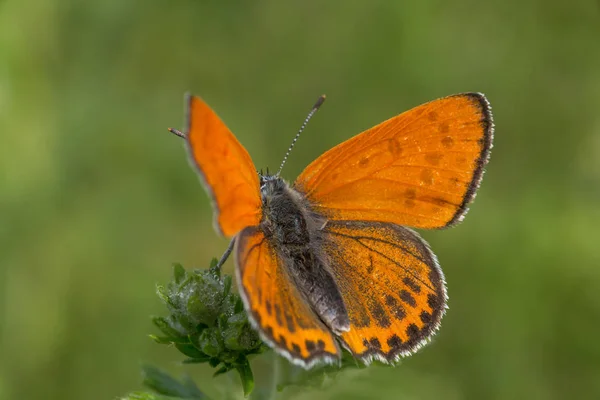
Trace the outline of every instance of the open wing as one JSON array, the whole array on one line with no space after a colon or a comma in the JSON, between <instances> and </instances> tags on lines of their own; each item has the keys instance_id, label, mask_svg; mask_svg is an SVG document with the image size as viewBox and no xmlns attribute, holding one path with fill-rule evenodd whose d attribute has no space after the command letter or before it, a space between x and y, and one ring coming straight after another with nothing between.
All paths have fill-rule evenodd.
<instances>
[{"instance_id":1,"label":"open wing","mask_svg":"<svg viewBox=\"0 0 600 400\"><path fill-rule=\"evenodd\" d=\"M331 363L339 361L340 351L332 335L315 314L290 279L277 256L261 231L255 227L247 227L237 237L236 263L237 278L241 294L253 324L264 340L270 343L272 347L291 361L308 368L319 361Z\"/></svg>"},{"instance_id":2,"label":"open wing","mask_svg":"<svg viewBox=\"0 0 600 400\"><path fill-rule=\"evenodd\" d=\"M417 107L388 120L354 137L326 152L307 167L295 181L295 188L305 194L317 212L336 220L357 220L382 221L421 228L440 228L449 226L461 221L479 185L492 145L493 122L489 103L481 93L465 93L436 100Z\"/></svg>"},{"instance_id":3,"label":"open wing","mask_svg":"<svg viewBox=\"0 0 600 400\"><path fill-rule=\"evenodd\" d=\"M198 97L187 95L186 100L188 107L186 140L189 153L200 173L203 182L213 201L215 217L215 228L222 234L229 237L233 236L246 227L258 225L260 221L261 197L260 199L258 174L249 155L245 149L211 108Z\"/></svg>"},{"instance_id":4,"label":"open wing","mask_svg":"<svg viewBox=\"0 0 600 400\"><path fill-rule=\"evenodd\" d=\"M330 221L325 228L325 244L323 248L333 275L346 306L350 321L350 330L340 335L341 340L354 356L368 362L375 358L385 362L394 362L401 356L409 355L427 342L438 328L446 307L446 293L443 275L435 257L425 242L414 232L407 228L388 223L353 221Z\"/></svg>"}]
</instances>

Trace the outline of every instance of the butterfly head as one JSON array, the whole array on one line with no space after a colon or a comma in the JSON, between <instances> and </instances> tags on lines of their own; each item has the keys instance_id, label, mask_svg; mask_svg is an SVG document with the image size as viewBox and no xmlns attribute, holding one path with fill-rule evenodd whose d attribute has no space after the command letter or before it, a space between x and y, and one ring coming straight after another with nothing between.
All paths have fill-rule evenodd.
<instances>
[{"instance_id":1,"label":"butterfly head","mask_svg":"<svg viewBox=\"0 0 600 400\"><path fill-rule=\"evenodd\" d=\"M259 182L261 195L263 202L265 202L265 198L283 190L287 185L278 175L270 175L267 170L267 174L263 174L262 171L259 174Z\"/></svg>"}]
</instances>

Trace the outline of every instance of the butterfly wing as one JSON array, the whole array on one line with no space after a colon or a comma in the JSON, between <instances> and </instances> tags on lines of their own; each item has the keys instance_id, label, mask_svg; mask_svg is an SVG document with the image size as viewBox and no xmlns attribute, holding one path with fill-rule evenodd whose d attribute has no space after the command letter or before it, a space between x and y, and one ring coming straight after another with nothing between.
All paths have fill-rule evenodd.
<instances>
[{"instance_id":1,"label":"butterfly wing","mask_svg":"<svg viewBox=\"0 0 600 400\"><path fill-rule=\"evenodd\" d=\"M344 344L356 357L368 362L374 358L387 362L394 362L401 356L409 355L428 341L438 328L446 307L446 292L443 274L426 242L410 229L392 224L376 222L350 221L330 221L325 228L324 252L347 309L350 321L350 330L339 335Z\"/></svg>"},{"instance_id":2,"label":"butterfly wing","mask_svg":"<svg viewBox=\"0 0 600 400\"><path fill-rule=\"evenodd\" d=\"M493 124L490 105L482 94L466 93L447 97L419 106L386 121L354 137L326 152L307 167L295 182L295 188L305 194L316 211L332 219L345 220L383 221L421 228L440 228L450 226L462 220L480 182L492 145Z\"/></svg>"},{"instance_id":3,"label":"butterfly wing","mask_svg":"<svg viewBox=\"0 0 600 400\"><path fill-rule=\"evenodd\" d=\"M261 200L259 190L258 174L248 153L214 111L203 101L197 97L189 95L185 97L188 106L186 141L189 153L199 171L206 188L212 198L215 215L215 228L225 236L231 237L246 227L258 225L260 221Z\"/></svg>"},{"instance_id":4,"label":"butterfly wing","mask_svg":"<svg viewBox=\"0 0 600 400\"><path fill-rule=\"evenodd\" d=\"M294 363L308 367L319 361L333 363L340 359L340 351L331 333L317 317L290 279L276 254L261 230L256 227L247 227L237 237L236 263L237 279L240 286L240 292L255 328L261 333L261 337L280 353Z\"/></svg>"}]
</instances>

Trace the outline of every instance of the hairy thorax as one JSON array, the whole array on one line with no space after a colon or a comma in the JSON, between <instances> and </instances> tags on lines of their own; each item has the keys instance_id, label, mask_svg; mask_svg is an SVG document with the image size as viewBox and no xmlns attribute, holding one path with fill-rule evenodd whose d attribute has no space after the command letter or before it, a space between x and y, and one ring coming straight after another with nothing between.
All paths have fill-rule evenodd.
<instances>
[{"instance_id":1,"label":"hairy thorax","mask_svg":"<svg viewBox=\"0 0 600 400\"><path fill-rule=\"evenodd\" d=\"M261 177L261 189L263 212L260 226L271 246L276 252L283 264L283 268L312 308L325 324L334 331L338 333L349 330L349 320L343 300L325 260L322 256L322 250L324 243L323 229L326 224L326 219L311 210L303 195L289 186L286 182L277 177Z\"/></svg>"}]
</instances>

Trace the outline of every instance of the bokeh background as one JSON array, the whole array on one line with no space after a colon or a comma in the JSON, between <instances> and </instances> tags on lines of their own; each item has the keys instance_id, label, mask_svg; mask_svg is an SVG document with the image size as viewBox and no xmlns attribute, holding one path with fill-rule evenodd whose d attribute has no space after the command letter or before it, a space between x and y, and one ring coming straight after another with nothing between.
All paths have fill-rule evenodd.
<instances>
[{"instance_id":1,"label":"bokeh background","mask_svg":"<svg viewBox=\"0 0 600 400\"><path fill-rule=\"evenodd\" d=\"M280 2L117 0L2 0L0 6L0 399L109 399L140 388L139 364L150 361L178 375L191 374L213 398L241 392L236 375L210 379L211 370L203 366L180 367L181 355L146 338L153 330L148 316L165 312L154 292L155 283L169 281L173 261L202 268L228 244L213 233L209 201L187 161L181 140L165 131L168 126L182 127L184 92L190 90L207 100L247 147L258 168L277 167L299 125L317 96L326 92L328 100L300 139L283 173L290 181L315 157L346 138L412 106L456 92L483 91L490 98L496 121L495 147L479 195L464 223L448 231L422 232L439 257L449 283L450 307L434 343L396 367L343 372L323 390L285 391L278 398L417 399L600 399L600 3L594 0L418 1ZM267 361L256 360L257 379L268 379Z\"/></svg>"}]
</instances>

